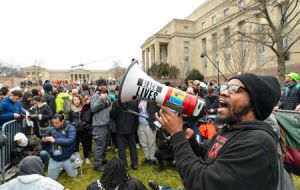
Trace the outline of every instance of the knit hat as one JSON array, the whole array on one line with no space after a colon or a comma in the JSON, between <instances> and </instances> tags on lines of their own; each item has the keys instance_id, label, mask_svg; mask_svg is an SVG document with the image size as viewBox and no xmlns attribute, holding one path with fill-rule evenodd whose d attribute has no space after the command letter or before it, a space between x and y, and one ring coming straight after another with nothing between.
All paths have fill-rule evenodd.
<instances>
[{"instance_id":1,"label":"knit hat","mask_svg":"<svg viewBox=\"0 0 300 190\"><path fill-rule=\"evenodd\" d=\"M107 83L105 79L98 79L96 83L98 87L99 86L107 86Z\"/></svg>"},{"instance_id":2,"label":"knit hat","mask_svg":"<svg viewBox=\"0 0 300 190\"><path fill-rule=\"evenodd\" d=\"M53 87L51 83L50 82L46 82L48 83L45 83L43 87L45 91L45 92L49 92L52 91Z\"/></svg>"},{"instance_id":3,"label":"knit hat","mask_svg":"<svg viewBox=\"0 0 300 190\"><path fill-rule=\"evenodd\" d=\"M240 80L245 86L249 94L252 106L256 115L257 120L263 120L267 118L272 112L273 108L276 106L279 101L280 97L280 86L278 81L275 77L271 76L261 76L248 73L245 73L232 78L230 80L235 79L233 78Z\"/></svg>"},{"instance_id":4,"label":"knit hat","mask_svg":"<svg viewBox=\"0 0 300 190\"><path fill-rule=\"evenodd\" d=\"M285 76L289 77L293 80L295 81L299 80L299 74L292 72L286 75Z\"/></svg>"},{"instance_id":5,"label":"knit hat","mask_svg":"<svg viewBox=\"0 0 300 190\"><path fill-rule=\"evenodd\" d=\"M41 158L37 156L27 156L21 161L19 169L19 174L21 175L25 175L36 174L43 175L43 164Z\"/></svg>"}]
</instances>

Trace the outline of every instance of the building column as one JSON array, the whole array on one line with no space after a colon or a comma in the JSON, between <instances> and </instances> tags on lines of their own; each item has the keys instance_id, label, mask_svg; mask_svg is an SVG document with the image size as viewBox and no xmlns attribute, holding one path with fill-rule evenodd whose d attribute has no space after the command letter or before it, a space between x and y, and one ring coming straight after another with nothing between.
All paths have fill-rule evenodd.
<instances>
[{"instance_id":1,"label":"building column","mask_svg":"<svg viewBox=\"0 0 300 190\"><path fill-rule=\"evenodd\" d=\"M146 65L145 60L145 50L142 50L142 60L143 70L146 71L146 66L145 63Z\"/></svg>"},{"instance_id":2,"label":"building column","mask_svg":"<svg viewBox=\"0 0 300 190\"><path fill-rule=\"evenodd\" d=\"M145 54L146 52L146 72L149 68L149 48L147 48Z\"/></svg>"},{"instance_id":3,"label":"building column","mask_svg":"<svg viewBox=\"0 0 300 190\"><path fill-rule=\"evenodd\" d=\"M159 62L156 62L155 57L155 49L154 44L150 46L151 62L150 60L151 65L155 63L159 64Z\"/></svg>"},{"instance_id":4,"label":"building column","mask_svg":"<svg viewBox=\"0 0 300 190\"><path fill-rule=\"evenodd\" d=\"M159 42L155 42L155 63L156 61L159 65L161 63L160 50L160 46Z\"/></svg>"}]
</instances>

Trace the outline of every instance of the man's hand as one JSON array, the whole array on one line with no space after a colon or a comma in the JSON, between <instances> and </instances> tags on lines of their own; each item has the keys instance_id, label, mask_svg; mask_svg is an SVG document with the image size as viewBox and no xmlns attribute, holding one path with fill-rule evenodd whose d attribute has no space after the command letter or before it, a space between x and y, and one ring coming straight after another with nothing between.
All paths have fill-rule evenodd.
<instances>
[{"instance_id":1,"label":"man's hand","mask_svg":"<svg viewBox=\"0 0 300 190\"><path fill-rule=\"evenodd\" d=\"M193 130L189 128L188 127L185 131L185 136L187 140L191 139L194 135L195 134Z\"/></svg>"},{"instance_id":2,"label":"man's hand","mask_svg":"<svg viewBox=\"0 0 300 190\"><path fill-rule=\"evenodd\" d=\"M55 138L51 137L53 136L47 136L49 137L44 137L41 139L45 142L49 142L54 143L55 142Z\"/></svg>"},{"instance_id":3,"label":"man's hand","mask_svg":"<svg viewBox=\"0 0 300 190\"><path fill-rule=\"evenodd\" d=\"M300 112L300 104L298 105L297 105L294 111Z\"/></svg>"},{"instance_id":4,"label":"man's hand","mask_svg":"<svg viewBox=\"0 0 300 190\"><path fill-rule=\"evenodd\" d=\"M157 106L160 107L159 116L156 112L155 116L157 121L164 126L164 128L171 136L178 132L182 131L183 125L183 120L181 116L175 113L168 108L164 106L160 105Z\"/></svg>"},{"instance_id":5,"label":"man's hand","mask_svg":"<svg viewBox=\"0 0 300 190\"><path fill-rule=\"evenodd\" d=\"M108 94L106 93L101 93L100 98L103 99L107 98Z\"/></svg>"},{"instance_id":6,"label":"man's hand","mask_svg":"<svg viewBox=\"0 0 300 190\"><path fill-rule=\"evenodd\" d=\"M48 142L47 141L46 137L42 137L42 141L44 142Z\"/></svg>"},{"instance_id":7,"label":"man's hand","mask_svg":"<svg viewBox=\"0 0 300 190\"><path fill-rule=\"evenodd\" d=\"M20 114L16 113L13 114L13 115L15 119L16 119L20 118Z\"/></svg>"},{"instance_id":8,"label":"man's hand","mask_svg":"<svg viewBox=\"0 0 300 190\"><path fill-rule=\"evenodd\" d=\"M31 116L29 117L34 119L39 117L39 115L38 114L29 115Z\"/></svg>"},{"instance_id":9,"label":"man's hand","mask_svg":"<svg viewBox=\"0 0 300 190\"><path fill-rule=\"evenodd\" d=\"M279 106L277 106L273 108L273 111L276 111L274 112L279 111Z\"/></svg>"}]
</instances>

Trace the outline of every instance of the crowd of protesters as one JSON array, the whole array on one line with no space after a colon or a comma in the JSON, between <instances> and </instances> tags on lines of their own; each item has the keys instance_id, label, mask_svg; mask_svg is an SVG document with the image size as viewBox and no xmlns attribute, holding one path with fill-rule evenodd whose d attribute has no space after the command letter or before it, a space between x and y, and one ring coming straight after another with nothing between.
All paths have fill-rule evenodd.
<instances>
[{"instance_id":1,"label":"crowd of protesters","mask_svg":"<svg viewBox=\"0 0 300 190\"><path fill-rule=\"evenodd\" d=\"M296 73L290 73L286 78L286 88L281 96L278 80L273 77L260 76L249 74L243 74L231 79L225 85L219 86L215 80L210 80L207 84L198 80L189 80L186 89L181 89L205 100L206 105L199 116L185 116L177 115L165 107L161 106L150 100L134 100L120 104L118 100L118 85L110 89L106 80L102 79L95 81L96 86L87 83L77 84L69 84L65 82L55 82L45 81L42 89L23 90L11 90L6 87L0 88L0 130L4 123L16 119L25 119L29 132L26 136L22 133L16 134L14 139L17 148L11 153L15 165L19 165L19 177L1 185L0 189L9 189L13 184L23 189L32 186L41 186L51 189L63 189L62 185L55 181L64 169L70 177L76 177L78 173L75 158L82 144L83 152L83 164L93 164L94 172L103 172L101 179L91 183L86 189L146 189L142 183L128 174L129 169L138 170L137 142L141 146L144 156L142 165L147 165L157 167L157 172L164 171L166 162L172 167L176 166L186 189L220 189L232 189L232 184L236 184L236 189L276 189L278 184L277 141L269 125L261 121L268 118L273 110L286 109L300 111L300 88L297 82L300 76ZM120 159L107 160L106 155L112 144ZM173 189L166 186L161 186L152 181L148 183L153 190L168 189ZM154 123L157 119L164 127L164 130L156 130ZM130 155L130 166L126 158L126 148L128 144ZM43 177L43 164L48 171L48 177ZM259 143L264 144L267 151L260 147ZM132 114L127 111L131 110L140 114ZM94 155L94 164L89 160Z\"/></svg>"}]
</instances>

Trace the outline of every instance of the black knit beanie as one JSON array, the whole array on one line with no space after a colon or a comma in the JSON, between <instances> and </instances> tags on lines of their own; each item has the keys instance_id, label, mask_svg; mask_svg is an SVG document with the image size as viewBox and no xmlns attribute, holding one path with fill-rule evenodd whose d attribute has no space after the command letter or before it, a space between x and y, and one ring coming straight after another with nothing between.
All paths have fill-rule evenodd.
<instances>
[{"instance_id":1,"label":"black knit beanie","mask_svg":"<svg viewBox=\"0 0 300 190\"><path fill-rule=\"evenodd\" d=\"M98 79L96 83L98 87L99 86L107 86L107 83L105 79Z\"/></svg>"},{"instance_id":2,"label":"black knit beanie","mask_svg":"<svg viewBox=\"0 0 300 190\"><path fill-rule=\"evenodd\" d=\"M263 120L267 118L272 112L273 108L276 106L279 101L280 97L280 86L278 81L275 77L271 76L261 76L248 73L245 73L232 78L230 80L235 78L236 79L240 80L245 86L250 96L251 103L255 113L258 120Z\"/></svg>"},{"instance_id":3,"label":"black knit beanie","mask_svg":"<svg viewBox=\"0 0 300 190\"><path fill-rule=\"evenodd\" d=\"M27 156L21 161L19 169L19 174L22 175L27 175L36 174L43 175L43 164L41 158L37 156Z\"/></svg>"}]
</instances>

